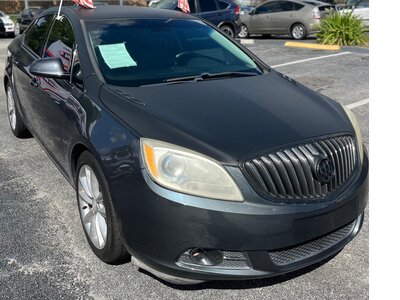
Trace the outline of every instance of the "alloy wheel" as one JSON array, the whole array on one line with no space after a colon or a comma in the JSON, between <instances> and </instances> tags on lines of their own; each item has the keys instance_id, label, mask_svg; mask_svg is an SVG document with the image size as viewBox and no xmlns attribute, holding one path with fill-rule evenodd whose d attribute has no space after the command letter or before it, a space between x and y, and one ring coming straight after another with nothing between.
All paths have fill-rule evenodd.
<instances>
[{"instance_id":1,"label":"alloy wheel","mask_svg":"<svg viewBox=\"0 0 400 300\"><path fill-rule=\"evenodd\" d=\"M242 38L246 38L248 35L248 30L246 26L245 25L241 25L241 29L239 33L238 34L239 37Z\"/></svg>"},{"instance_id":2,"label":"alloy wheel","mask_svg":"<svg viewBox=\"0 0 400 300\"><path fill-rule=\"evenodd\" d=\"M292 30L292 34L295 39L301 39L303 37L304 33L304 28L300 25L296 25Z\"/></svg>"},{"instance_id":3,"label":"alloy wheel","mask_svg":"<svg viewBox=\"0 0 400 300\"><path fill-rule=\"evenodd\" d=\"M87 165L82 165L79 171L78 188L79 205L82 222L86 232L94 246L100 250L104 248L107 240L107 220L102 191L95 173L91 167Z\"/></svg>"},{"instance_id":4,"label":"alloy wheel","mask_svg":"<svg viewBox=\"0 0 400 300\"><path fill-rule=\"evenodd\" d=\"M9 120L12 130L15 131L16 127L17 120L16 113L15 103L11 86L9 85L8 84L7 91L7 107Z\"/></svg>"}]
</instances>

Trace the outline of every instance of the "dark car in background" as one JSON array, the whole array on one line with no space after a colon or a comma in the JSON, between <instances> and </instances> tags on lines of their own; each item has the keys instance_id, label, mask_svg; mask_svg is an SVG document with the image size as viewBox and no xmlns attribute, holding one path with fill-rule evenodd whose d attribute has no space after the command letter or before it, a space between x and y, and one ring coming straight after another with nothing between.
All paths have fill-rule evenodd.
<instances>
[{"instance_id":1,"label":"dark car in background","mask_svg":"<svg viewBox=\"0 0 400 300\"><path fill-rule=\"evenodd\" d=\"M190 13L198 17L205 19L219 28L231 37L235 37L240 30L239 7L236 3L231 0L187 0L190 8ZM154 5L155 8L174 10L181 10L177 7L178 1L176 0L164 0Z\"/></svg>"},{"instance_id":2,"label":"dark car in background","mask_svg":"<svg viewBox=\"0 0 400 300\"><path fill-rule=\"evenodd\" d=\"M13 37L15 34L15 25L10 16L1 11L0 12L0 34L7 37Z\"/></svg>"},{"instance_id":3,"label":"dark car in background","mask_svg":"<svg viewBox=\"0 0 400 300\"><path fill-rule=\"evenodd\" d=\"M310 34L317 32L320 21L326 14L335 11L335 7L326 3L315 1L289 0L270 0L263 4L256 7L247 14L241 15L241 29L238 35L241 38L245 38L252 34L260 34L266 36L273 34L284 35L289 35L294 39L298 40L306 38Z\"/></svg>"},{"instance_id":4,"label":"dark car in background","mask_svg":"<svg viewBox=\"0 0 400 300\"><path fill-rule=\"evenodd\" d=\"M76 7L62 7L61 18L56 19L57 8L46 10L26 32L9 43L3 80L7 97L7 113L11 130L17 138L33 135L75 190L81 223L91 249L104 263L117 264L131 257L134 264L170 282L191 284L209 280L255 279L286 273L318 263L341 251L361 230L368 191L368 160L355 116L349 109L269 67L243 46L202 20L191 15L169 10L114 6L100 6L89 11Z\"/></svg>"},{"instance_id":5,"label":"dark car in background","mask_svg":"<svg viewBox=\"0 0 400 300\"><path fill-rule=\"evenodd\" d=\"M41 13L44 9L40 7L30 7L21 11L17 18L17 28L19 32L18 33L20 34L24 32L28 27L37 15Z\"/></svg>"}]
</instances>

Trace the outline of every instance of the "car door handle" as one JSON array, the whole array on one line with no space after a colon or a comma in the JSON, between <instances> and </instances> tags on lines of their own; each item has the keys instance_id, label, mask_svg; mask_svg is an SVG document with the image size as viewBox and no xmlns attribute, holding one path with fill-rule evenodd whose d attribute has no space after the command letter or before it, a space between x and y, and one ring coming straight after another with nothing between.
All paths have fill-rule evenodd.
<instances>
[{"instance_id":1,"label":"car door handle","mask_svg":"<svg viewBox=\"0 0 400 300\"><path fill-rule=\"evenodd\" d=\"M40 86L40 82L36 77L32 77L34 78L31 78L29 82L32 87L36 87L35 88Z\"/></svg>"}]
</instances>

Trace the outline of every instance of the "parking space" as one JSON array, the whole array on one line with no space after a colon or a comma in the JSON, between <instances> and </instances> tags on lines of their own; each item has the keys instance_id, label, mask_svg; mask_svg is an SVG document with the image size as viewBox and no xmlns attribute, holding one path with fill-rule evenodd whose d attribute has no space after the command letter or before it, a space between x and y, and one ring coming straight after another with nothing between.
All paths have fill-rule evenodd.
<instances>
[{"instance_id":1,"label":"parking space","mask_svg":"<svg viewBox=\"0 0 400 300\"><path fill-rule=\"evenodd\" d=\"M168 285L143 272L139 272L130 264L111 266L104 264L94 256L86 242L80 223L74 192L34 139L18 140L10 133L7 117L4 89L1 85L0 93L0 299L57 299L220 299L368 299L368 212L362 231L347 247L334 257L320 264L291 274L269 279L235 282L212 282L190 287L180 287ZM357 103L353 109L360 122L365 141L368 147L368 126L369 108L368 101L358 102L368 99L368 49L346 48L338 52L322 51L283 47L285 39L255 39L244 44L269 65L310 87L346 105ZM8 39L0 39L0 67L3 71Z\"/></svg>"}]
</instances>

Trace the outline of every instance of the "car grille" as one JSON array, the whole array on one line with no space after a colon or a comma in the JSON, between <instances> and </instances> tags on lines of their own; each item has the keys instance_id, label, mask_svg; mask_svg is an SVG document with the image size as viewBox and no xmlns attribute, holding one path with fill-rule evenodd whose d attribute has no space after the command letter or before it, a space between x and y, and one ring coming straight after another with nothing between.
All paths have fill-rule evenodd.
<instances>
[{"instance_id":1,"label":"car grille","mask_svg":"<svg viewBox=\"0 0 400 300\"><path fill-rule=\"evenodd\" d=\"M301 260L306 259L313 256L318 254L325 250L326 250L335 245L349 236L354 230L354 228L358 219L349 224L343 227L338 230L310 242L294 247L282 250L273 251L269 251L269 255L274 264L279 265L286 265L294 263Z\"/></svg>"},{"instance_id":2,"label":"car grille","mask_svg":"<svg viewBox=\"0 0 400 300\"><path fill-rule=\"evenodd\" d=\"M264 195L276 198L281 202L288 202L284 199L290 199L294 203L297 198L301 201L311 199L322 198L339 189L352 175L356 165L356 149L354 139L350 136L343 136L319 140L298 146L280 150L274 153L266 154L247 161L244 164L245 173L256 188ZM332 179L327 183L318 179L316 173L318 170L317 162L326 158L328 159L334 168L334 174Z\"/></svg>"}]
</instances>

